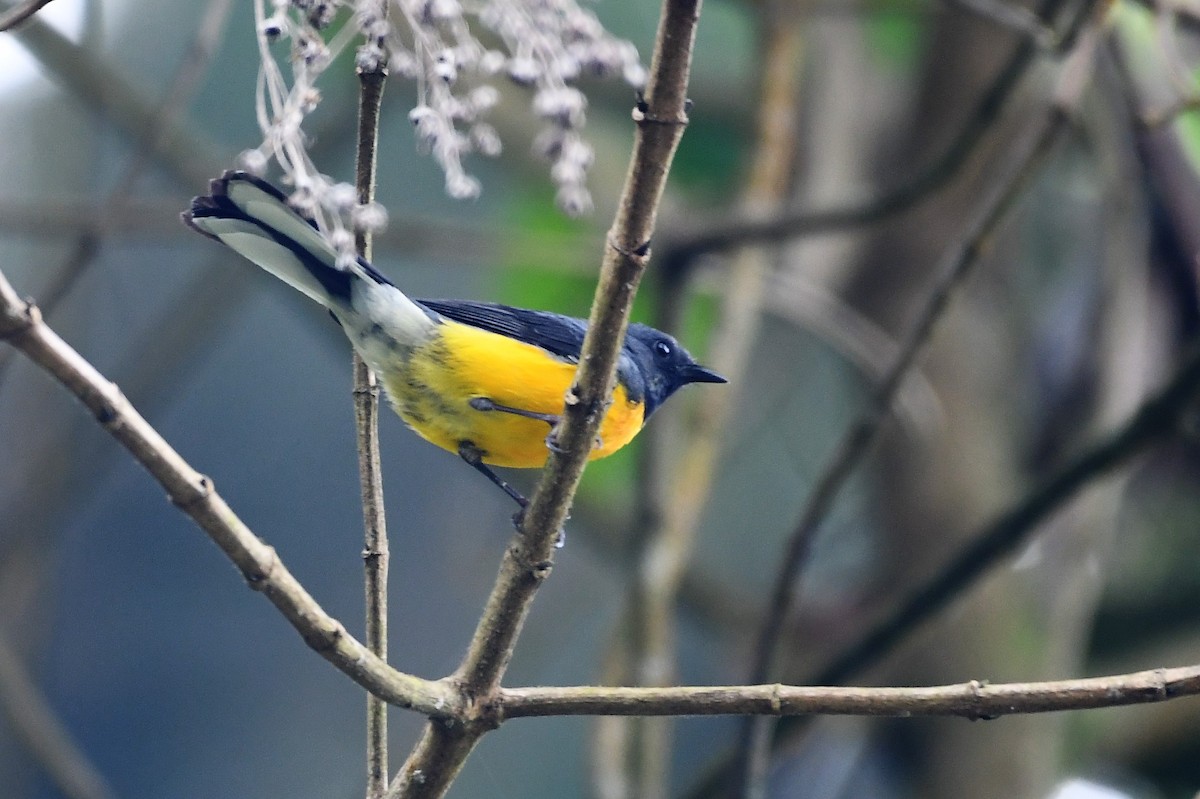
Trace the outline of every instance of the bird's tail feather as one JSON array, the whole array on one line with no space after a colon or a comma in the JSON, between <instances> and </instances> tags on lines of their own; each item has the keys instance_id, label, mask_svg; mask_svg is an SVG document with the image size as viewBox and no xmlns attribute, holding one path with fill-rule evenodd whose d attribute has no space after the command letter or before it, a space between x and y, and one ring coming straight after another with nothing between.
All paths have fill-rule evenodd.
<instances>
[{"instance_id":1,"label":"bird's tail feather","mask_svg":"<svg viewBox=\"0 0 1200 799\"><path fill-rule=\"evenodd\" d=\"M281 191L264 180L242 172L231 171L211 182L209 194L193 199L190 209L182 214L183 221L198 232L220 242L332 311L358 349L377 369L390 345L409 346L428 339L437 323L437 315L409 298L361 257L347 268L339 268L336 250L312 220L292 209Z\"/></svg>"},{"instance_id":2,"label":"bird's tail feather","mask_svg":"<svg viewBox=\"0 0 1200 799\"><path fill-rule=\"evenodd\" d=\"M246 173L230 171L210 183L210 195L195 197L189 210L182 214L183 221L197 231L224 244L324 306L335 310L351 304L353 281L365 277L377 283L391 285L384 277L363 261L350 271L337 268L337 252L312 221L289 206L285 197L274 185Z\"/></svg>"}]
</instances>

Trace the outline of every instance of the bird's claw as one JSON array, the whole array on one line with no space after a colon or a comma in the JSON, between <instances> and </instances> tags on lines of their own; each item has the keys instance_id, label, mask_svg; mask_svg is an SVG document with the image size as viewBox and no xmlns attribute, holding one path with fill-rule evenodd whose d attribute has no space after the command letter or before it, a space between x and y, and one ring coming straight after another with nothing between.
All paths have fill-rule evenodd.
<instances>
[{"instance_id":1,"label":"bird's claw","mask_svg":"<svg viewBox=\"0 0 1200 799\"><path fill-rule=\"evenodd\" d=\"M524 535L524 531L523 526L528 505L528 502L519 508L512 516L512 523L517 532ZM557 533L554 545L554 549L562 549L565 545L565 528L560 527Z\"/></svg>"}]
</instances>

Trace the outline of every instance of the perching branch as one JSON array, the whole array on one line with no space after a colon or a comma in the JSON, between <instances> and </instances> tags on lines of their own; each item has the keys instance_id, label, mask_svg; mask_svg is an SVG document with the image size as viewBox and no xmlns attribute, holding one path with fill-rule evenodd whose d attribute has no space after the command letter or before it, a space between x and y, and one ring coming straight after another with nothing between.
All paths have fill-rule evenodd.
<instances>
[{"instance_id":1,"label":"perching branch","mask_svg":"<svg viewBox=\"0 0 1200 799\"><path fill-rule=\"evenodd\" d=\"M368 648L383 661L387 661L389 548L383 490L378 425L380 389L376 376L355 350L352 357L354 408L361 496L364 520L364 548L365 637ZM387 60L381 59L369 69L360 67L358 75L360 84L355 179L358 204L365 206L373 203L376 183L379 116L387 75ZM389 776L388 755L387 705L381 697L367 693L366 753L367 766L366 797L372 799L382 796L387 788ZM372 258L372 233L368 230L356 231L357 254L369 262ZM387 17L387 2L379 2L375 11L381 19Z\"/></svg>"},{"instance_id":2,"label":"perching branch","mask_svg":"<svg viewBox=\"0 0 1200 799\"><path fill-rule=\"evenodd\" d=\"M199 525L239 569L250 587L264 594L299 632L308 645L360 685L390 703L434 716L453 715L461 711L459 697L446 683L426 680L393 669L347 632L341 623L326 613L283 564L275 550L255 536L214 489L211 479L195 471L135 409L120 391L43 322L38 307L21 299L0 271L0 335L66 387L165 489L171 501Z\"/></svg>"},{"instance_id":3,"label":"perching branch","mask_svg":"<svg viewBox=\"0 0 1200 799\"><path fill-rule=\"evenodd\" d=\"M543 687L500 689L497 698L497 713L501 720L524 717L575 715L714 715L747 714L771 716L792 716L812 714L874 716L958 716L974 720L991 719L1006 715L1066 711L1167 701L1175 698L1200 695L1200 665L1154 669L1129 674L1046 682L995 684L974 680L962 684L931 687L893 687L875 688L768 685L746 686L692 686L661 688Z\"/></svg>"},{"instance_id":4,"label":"perching branch","mask_svg":"<svg viewBox=\"0 0 1200 799\"><path fill-rule=\"evenodd\" d=\"M609 232L602 267L576 377L565 398L564 416L556 434L558 448L551 452L543 476L522 519L521 531L508 546L495 584L465 658L453 677L471 703L487 704L499 686L536 591L552 569L554 545L565 522L584 467L614 387L616 365L633 299L649 258L650 241L669 168L687 120L685 104L695 30L701 0L664 0L646 92L634 111L636 139L617 216ZM477 722L448 727L432 721L388 791L388 797L435 797L443 795L481 734L492 724L482 714Z\"/></svg>"}]
</instances>

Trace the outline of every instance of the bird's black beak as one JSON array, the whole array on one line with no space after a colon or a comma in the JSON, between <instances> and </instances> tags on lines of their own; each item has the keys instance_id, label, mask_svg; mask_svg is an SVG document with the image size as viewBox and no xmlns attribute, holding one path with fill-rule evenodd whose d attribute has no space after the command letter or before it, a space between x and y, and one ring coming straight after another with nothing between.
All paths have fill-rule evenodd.
<instances>
[{"instance_id":1,"label":"bird's black beak","mask_svg":"<svg viewBox=\"0 0 1200 799\"><path fill-rule=\"evenodd\" d=\"M683 375L687 383L728 383L727 379L719 374L698 364L691 364L684 371Z\"/></svg>"}]
</instances>

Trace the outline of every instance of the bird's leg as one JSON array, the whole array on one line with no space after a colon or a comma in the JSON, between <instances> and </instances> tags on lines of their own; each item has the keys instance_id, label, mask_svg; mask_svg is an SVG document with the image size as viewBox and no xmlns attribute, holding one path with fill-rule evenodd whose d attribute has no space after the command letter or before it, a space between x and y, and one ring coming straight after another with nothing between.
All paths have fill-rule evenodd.
<instances>
[{"instance_id":1,"label":"bird's leg","mask_svg":"<svg viewBox=\"0 0 1200 799\"><path fill-rule=\"evenodd\" d=\"M528 505L528 500L514 488L501 478L488 466L482 462L482 453L471 441L461 441L458 447L458 453L462 459L486 477L517 503L519 507L512 517L512 523L517 530L521 531L525 513ZM560 527L556 538L555 547L562 548L565 543L565 531Z\"/></svg>"},{"instance_id":2,"label":"bird's leg","mask_svg":"<svg viewBox=\"0 0 1200 799\"><path fill-rule=\"evenodd\" d=\"M561 454L564 451L558 442L558 426L556 423L551 429L545 440L546 447L553 452ZM603 441L601 436L597 435L594 441L593 449L599 449L603 447Z\"/></svg>"},{"instance_id":3,"label":"bird's leg","mask_svg":"<svg viewBox=\"0 0 1200 799\"><path fill-rule=\"evenodd\" d=\"M562 418L558 415L541 413L499 404L487 397L473 397L468 403L473 409L481 411L495 411L508 413L522 417L544 422L550 425L550 431L547 436L545 442L548 449L556 453L563 452L557 441L557 430ZM593 446L598 449L603 446L602 440L598 435Z\"/></svg>"},{"instance_id":4,"label":"bird's leg","mask_svg":"<svg viewBox=\"0 0 1200 799\"><path fill-rule=\"evenodd\" d=\"M481 411L497 411L511 414L544 422L548 424L553 428L561 420L558 415L541 413L499 404L487 397L473 397L468 403L473 409Z\"/></svg>"},{"instance_id":5,"label":"bird's leg","mask_svg":"<svg viewBox=\"0 0 1200 799\"><path fill-rule=\"evenodd\" d=\"M486 477L516 502L521 509L518 513L523 513L528 501L523 495L501 478L487 465L482 460L483 453L470 441L461 441L458 446L458 453L462 459Z\"/></svg>"}]
</instances>

